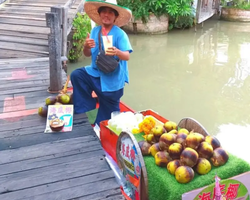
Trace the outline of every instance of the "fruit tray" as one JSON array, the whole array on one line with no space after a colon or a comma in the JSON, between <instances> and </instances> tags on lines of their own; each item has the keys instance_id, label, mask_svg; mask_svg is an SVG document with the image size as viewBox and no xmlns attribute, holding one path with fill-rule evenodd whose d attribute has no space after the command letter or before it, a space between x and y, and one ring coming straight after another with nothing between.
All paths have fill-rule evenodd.
<instances>
[{"instance_id":1,"label":"fruit tray","mask_svg":"<svg viewBox=\"0 0 250 200\"><path fill-rule=\"evenodd\" d=\"M229 154L229 158L228 162L224 165L219 167L212 167L211 171L207 174L201 176L196 173L192 181L188 183L184 184L178 183L173 175L168 172L166 168L163 168L156 165L153 156L143 156L147 172L148 184L148 200L167 200L165 199L173 200L180 200L182 199L182 195L199 188L207 186L214 183L214 178L217 174L222 180L227 179L246 172L250 171L250 165L243 160L233 155ZM116 147L118 139L118 135L108 128L107 125L108 121L103 121L100 125L101 130L100 132L101 142L104 149L111 155L113 159L117 162L116 153ZM151 115L160 121L164 123L169 121L157 113L151 110L140 111L144 116ZM184 128L189 123L185 123L190 119L184 119L179 122L178 126ZM134 136L138 142L144 139L142 134L135 134ZM196 126L202 134L207 135L207 131L202 127ZM135 112L132 109L126 108L128 112L129 111ZM185 198L184 200L190 200Z\"/></svg>"},{"instance_id":2,"label":"fruit tray","mask_svg":"<svg viewBox=\"0 0 250 200\"><path fill-rule=\"evenodd\" d=\"M191 191L214 183L214 178L216 174L222 179L227 179L245 172L250 171L250 165L243 160L233 155L229 154L229 158L228 162L224 165L219 167L212 167L211 171L207 174L203 175L198 175L196 172L192 181L188 183L184 184L178 183L175 178L175 176L170 174L166 168L159 167L155 164L155 160L153 156L149 155L150 156L143 156L147 172L148 184L148 188L149 200L167 200L165 199L174 200L181 200L183 194ZM144 139L141 134L136 134L135 137L138 142ZM182 199L185 200L191 200L189 199Z\"/></svg>"},{"instance_id":3,"label":"fruit tray","mask_svg":"<svg viewBox=\"0 0 250 200\"><path fill-rule=\"evenodd\" d=\"M109 155L117 162L116 153L116 147L118 139L119 136L113 131L108 127L108 120L106 120L101 122L100 123L100 138L102 146ZM152 110L145 110L143 111L139 112L145 116L148 115L150 115L154 117L158 120L164 123L168 120L161 116L157 113ZM120 107L122 112L129 111L134 112L133 110L122 103L121 102Z\"/></svg>"}]
</instances>

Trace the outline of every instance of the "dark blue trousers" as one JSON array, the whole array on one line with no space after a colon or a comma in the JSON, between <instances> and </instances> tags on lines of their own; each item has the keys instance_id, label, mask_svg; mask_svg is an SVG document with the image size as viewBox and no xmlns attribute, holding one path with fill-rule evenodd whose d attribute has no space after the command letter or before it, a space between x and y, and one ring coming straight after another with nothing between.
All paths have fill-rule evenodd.
<instances>
[{"instance_id":1,"label":"dark blue trousers","mask_svg":"<svg viewBox=\"0 0 250 200\"><path fill-rule=\"evenodd\" d=\"M120 111L119 102L120 104L120 98L122 97L123 93L123 88L117 91L111 92L103 92L101 91L101 87L100 78L98 77L94 77L90 75L87 73L85 68L83 67L84 68L79 68L75 70L71 73L71 82L73 86L73 92L74 110L76 114L84 113L94 109L96 108L96 99L92 97L92 91L93 91L97 94L99 103L99 107L95 123L99 124L101 121L110 119L111 117L111 113L114 111Z\"/></svg>"}]
</instances>

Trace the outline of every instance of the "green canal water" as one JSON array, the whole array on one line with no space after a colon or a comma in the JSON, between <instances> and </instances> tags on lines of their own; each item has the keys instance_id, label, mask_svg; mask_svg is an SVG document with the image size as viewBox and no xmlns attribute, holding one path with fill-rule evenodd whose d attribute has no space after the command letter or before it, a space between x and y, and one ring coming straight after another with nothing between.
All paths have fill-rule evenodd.
<instances>
[{"instance_id":1,"label":"green canal water","mask_svg":"<svg viewBox=\"0 0 250 200\"><path fill-rule=\"evenodd\" d=\"M247 153L250 149L250 66L250 23L240 23L220 21L214 18L209 20L204 23L204 27L198 26L196 33L193 28L188 30L175 30L163 35L129 35L130 40L134 51L131 55L129 62L130 82L125 88L125 94L121 100L137 111L151 109L168 119L178 123L182 118L189 117L193 118L200 122L207 130L210 134L218 137L222 144L222 146L230 152L250 162L250 157ZM69 64L69 73L76 68L90 64L90 58L81 57L80 62Z\"/></svg>"}]
</instances>

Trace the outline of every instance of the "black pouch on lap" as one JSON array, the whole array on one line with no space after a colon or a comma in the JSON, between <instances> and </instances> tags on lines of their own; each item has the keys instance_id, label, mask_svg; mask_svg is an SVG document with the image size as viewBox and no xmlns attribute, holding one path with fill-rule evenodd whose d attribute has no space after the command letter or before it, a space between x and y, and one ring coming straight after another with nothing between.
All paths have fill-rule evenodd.
<instances>
[{"instance_id":1,"label":"black pouch on lap","mask_svg":"<svg viewBox=\"0 0 250 200\"><path fill-rule=\"evenodd\" d=\"M100 71L105 72L103 73L108 73L112 72L117 68L119 64L119 60L116 60L113 56L109 56L105 55L105 51L102 50L101 45L101 38L100 40L101 33L101 29L98 36L99 44L99 53L96 60L96 64Z\"/></svg>"}]
</instances>

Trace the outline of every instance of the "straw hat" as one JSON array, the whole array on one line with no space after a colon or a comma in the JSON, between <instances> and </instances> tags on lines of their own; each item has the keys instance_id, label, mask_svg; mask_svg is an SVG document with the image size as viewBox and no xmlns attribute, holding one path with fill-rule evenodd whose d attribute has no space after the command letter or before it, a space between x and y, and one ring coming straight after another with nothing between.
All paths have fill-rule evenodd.
<instances>
[{"instance_id":1,"label":"straw hat","mask_svg":"<svg viewBox=\"0 0 250 200\"><path fill-rule=\"evenodd\" d=\"M93 21L99 25L101 25L101 20L98 11L99 8L103 6L108 7L109 7L116 10L119 14L119 15L115 21L114 24L120 27L123 26L129 22L132 16L132 13L130 9L117 5L117 4L116 0L86 0L84 6L84 10L87 14Z\"/></svg>"}]
</instances>

